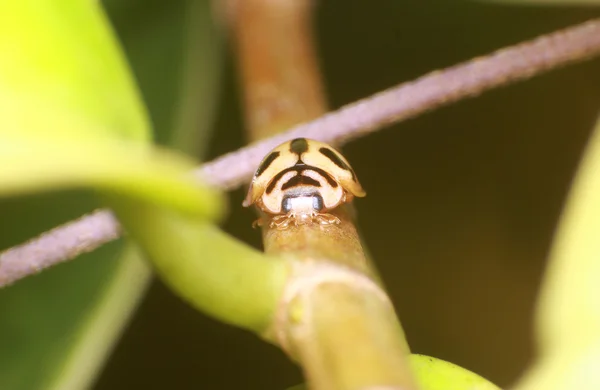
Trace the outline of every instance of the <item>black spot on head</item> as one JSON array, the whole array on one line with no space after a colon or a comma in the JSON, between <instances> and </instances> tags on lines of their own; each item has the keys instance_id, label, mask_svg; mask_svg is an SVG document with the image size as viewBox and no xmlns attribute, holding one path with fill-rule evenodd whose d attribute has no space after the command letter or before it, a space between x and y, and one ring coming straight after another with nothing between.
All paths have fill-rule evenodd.
<instances>
[{"instance_id":1,"label":"black spot on head","mask_svg":"<svg viewBox=\"0 0 600 390\"><path fill-rule=\"evenodd\" d=\"M261 175L272 163L275 159L279 157L280 153L279 151L275 151L268 155L259 166L255 174L255 178Z\"/></svg>"},{"instance_id":2,"label":"black spot on head","mask_svg":"<svg viewBox=\"0 0 600 390\"><path fill-rule=\"evenodd\" d=\"M298 186L303 185L310 186L321 187L321 184L316 180L307 176L304 176L300 174L293 177L285 183L282 185L281 189L284 190Z\"/></svg>"},{"instance_id":3,"label":"black spot on head","mask_svg":"<svg viewBox=\"0 0 600 390\"><path fill-rule=\"evenodd\" d=\"M305 153L308 149L308 143L306 139L304 138L297 138L293 140L292 140L290 144L290 152L297 154L299 156L303 153Z\"/></svg>"},{"instance_id":4,"label":"black spot on head","mask_svg":"<svg viewBox=\"0 0 600 390\"><path fill-rule=\"evenodd\" d=\"M322 147L318 151L330 160L330 161L340 168L346 170L350 172L354 181L356 181L356 177L354 172L350 166L341 159L339 157L334 151L328 148Z\"/></svg>"}]
</instances>

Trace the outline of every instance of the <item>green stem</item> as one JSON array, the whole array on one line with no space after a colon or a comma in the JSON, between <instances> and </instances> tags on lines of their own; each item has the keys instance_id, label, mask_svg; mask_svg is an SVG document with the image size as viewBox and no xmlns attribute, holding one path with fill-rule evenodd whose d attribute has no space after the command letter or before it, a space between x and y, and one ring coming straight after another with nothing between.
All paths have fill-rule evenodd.
<instances>
[{"instance_id":1,"label":"green stem","mask_svg":"<svg viewBox=\"0 0 600 390\"><path fill-rule=\"evenodd\" d=\"M107 197L108 201L127 231L148 254L155 268L165 282L176 292L200 310L225 322L258 332L263 332L270 321L288 274L288 266L278 259L269 257L230 237L208 222L186 217L176 212L138 201L130 200L123 197Z\"/></svg>"},{"instance_id":2,"label":"green stem","mask_svg":"<svg viewBox=\"0 0 600 390\"><path fill-rule=\"evenodd\" d=\"M403 338L403 332L396 318L391 304L384 293L359 274L348 274L348 280L331 280L318 285L298 300L296 311L300 308L304 314L301 319L289 327L288 334L293 341L297 356L303 362L310 387L316 389L366 389L373 386L385 386L390 389L401 389L415 388L407 360L408 347ZM322 270L322 276L327 274L327 270Z\"/></svg>"},{"instance_id":3,"label":"green stem","mask_svg":"<svg viewBox=\"0 0 600 390\"><path fill-rule=\"evenodd\" d=\"M367 274L375 276L375 271L366 257L359 237L350 215L352 210L348 205L329 212L338 217L342 223L324 228L317 225L305 225L282 230L267 228L263 229L263 238L266 253L281 255L291 255L297 259L308 259L312 258L333 259L337 263ZM268 217L263 215L263 219Z\"/></svg>"},{"instance_id":4,"label":"green stem","mask_svg":"<svg viewBox=\"0 0 600 390\"><path fill-rule=\"evenodd\" d=\"M390 389L415 389L416 385L411 372L408 358L410 351L390 300L378 281L375 270L371 266L365 256L352 220L347 209L343 208L334 212L341 220L341 224L325 226L305 225L281 230L266 228L263 233L267 252L288 258L293 265L291 274L273 326L268 334L302 365L311 389L334 389L345 390L366 389L376 386L385 386Z\"/></svg>"}]
</instances>

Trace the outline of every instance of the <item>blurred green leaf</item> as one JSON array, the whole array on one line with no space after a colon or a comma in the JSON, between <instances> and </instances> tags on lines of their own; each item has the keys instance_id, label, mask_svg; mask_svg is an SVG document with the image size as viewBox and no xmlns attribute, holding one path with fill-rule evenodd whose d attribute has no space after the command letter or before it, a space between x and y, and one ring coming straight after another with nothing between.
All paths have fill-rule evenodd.
<instances>
[{"instance_id":1,"label":"blurred green leaf","mask_svg":"<svg viewBox=\"0 0 600 390\"><path fill-rule=\"evenodd\" d=\"M515 5L519 5L530 6L534 5L545 6L564 6L568 7L579 6L589 6L600 5L600 0L478 0L476 1L484 2L504 4Z\"/></svg>"},{"instance_id":2,"label":"blurred green leaf","mask_svg":"<svg viewBox=\"0 0 600 390\"><path fill-rule=\"evenodd\" d=\"M223 202L215 190L198 185L189 172L195 166L192 162L165 151L151 150L147 147L138 143L114 142L82 139L76 140L66 140L45 136L29 137L0 136L0 164L7 167L0 172L1 183L0 196L12 195L34 191L72 187L87 187L134 196L213 219L223 211Z\"/></svg>"},{"instance_id":3,"label":"blurred green leaf","mask_svg":"<svg viewBox=\"0 0 600 390\"><path fill-rule=\"evenodd\" d=\"M521 390L546 389L544 390L595 389L600 388L600 317L600 241L597 236L600 229L600 118L589 141L564 209L553 246L547 271L543 284L537 313L539 350L539 359L527 373L516 389Z\"/></svg>"},{"instance_id":4,"label":"blurred green leaf","mask_svg":"<svg viewBox=\"0 0 600 390\"><path fill-rule=\"evenodd\" d=\"M200 156L205 152L212 134L216 107L219 97L222 63L222 41L221 32L215 24L210 1L180 0L165 2L161 0L104 0L112 21L128 56L152 118L156 142Z\"/></svg>"},{"instance_id":5,"label":"blurred green leaf","mask_svg":"<svg viewBox=\"0 0 600 390\"><path fill-rule=\"evenodd\" d=\"M161 165L159 176L152 176L159 162L125 154L123 146L103 141L116 137L143 140L150 139L148 121L131 78L97 3L80 0L26 0L18 2L4 2L0 6L0 132L3 159L8 158L7 149L11 154L12 173L2 171L3 191L29 191L54 185L93 184L116 190L132 190L140 184L147 190L161 188L159 198L170 198L168 184L174 184L173 170L189 166L189 162L168 160L167 166ZM115 343L148 285L150 273L135 247L115 243L0 291L0 389L80 389L89 387ZM10 221L11 228L0 236L0 248L6 248L99 206L88 194L69 192L0 200L0 221ZM183 73L167 74L146 81L157 88L142 87L149 102L157 102L168 85L186 84ZM209 132L212 113L208 109L203 116L180 127L182 132ZM170 19L170 11L161 14L171 28L180 29L190 2L170 2L171 9L180 4L180 17ZM160 43L150 42L153 50L175 46L185 38L180 34L168 34ZM151 41L144 34L136 34L126 42L130 51ZM178 119L171 119L158 126L159 134L169 134ZM195 9L200 12L194 22L210 20L209 9L206 5ZM127 178L144 171L148 174L142 182L126 184ZM121 6L141 9L145 8L144 2L120 1ZM198 88L210 98L218 82L213 80L209 87ZM37 174L26 181L29 188L22 187L25 180L16 176L17 168L24 174ZM203 59L207 64L216 61L215 51L210 48ZM8 148L8 136L13 143L29 142L26 148ZM147 31L154 29L161 35L155 24L136 17L138 24L147 23ZM130 60L143 68L146 59L130 54ZM71 171L69 175L55 175L61 163ZM170 57L166 60L174 66L181 66L182 59ZM179 106L167 115L177 118L182 112ZM85 158L94 165L72 164ZM121 183L108 180L108 174L115 174ZM14 181L9 189L8 174ZM189 186L179 181L180 188Z\"/></svg>"},{"instance_id":6,"label":"blurred green leaf","mask_svg":"<svg viewBox=\"0 0 600 390\"><path fill-rule=\"evenodd\" d=\"M449 362L424 355L411 354L411 364L421 390L451 390L455 389L468 390L501 390L497 386L476 374Z\"/></svg>"},{"instance_id":7,"label":"blurred green leaf","mask_svg":"<svg viewBox=\"0 0 600 390\"><path fill-rule=\"evenodd\" d=\"M461 367L443 360L423 355L415 354L411 354L410 359L411 366L417 380L420 390L499 390L501 389L480 376ZM306 386L303 384L286 389L289 390L305 390Z\"/></svg>"},{"instance_id":8,"label":"blurred green leaf","mask_svg":"<svg viewBox=\"0 0 600 390\"><path fill-rule=\"evenodd\" d=\"M113 346L112 339L118 337L122 323L130 317L132 308L136 305L139 295L135 293L146 285L149 275L148 267L132 253L123 254L123 242L118 242L106 246L93 253L85 255L66 266L60 266L48 272L20 282L0 292L1 319L0 389L58 389L62 390L86 388L105 356ZM18 207L22 211L15 213L2 212L3 217L11 214L22 216L24 209L32 210L30 202L22 202ZM58 201L39 198L44 200L43 205L56 205Z\"/></svg>"},{"instance_id":9,"label":"blurred green leaf","mask_svg":"<svg viewBox=\"0 0 600 390\"><path fill-rule=\"evenodd\" d=\"M49 0L25 0L17 2L0 2L0 116L2 120L1 133L38 134L50 133L54 136L79 137L122 137L147 140L150 136L148 124L144 111L123 59L107 26L100 5L81 0L67 0L58 2Z\"/></svg>"},{"instance_id":10,"label":"blurred green leaf","mask_svg":"<svg viewBox=\"0 0 600 390\"><path fill-rule=\"evenodd\" d=\"M294 386L293 386L286 389L287 390L305 390L306 388L307 387L303 384L298 385Z\"/></svg>"},{"instance_id":11,"label":"blurred green leaf","mask_svg":"<svg viewBox=\"0 0 600 390\"><path fill-rule=\"evenodd\" d=\"M290 273L290 264L275 256L269 256L230 236L211 223L137 200L121 196L107 196L107 201L129 234L142 246L160 277L175 292L195 307L221 321L254 331L259 334L264 334L272 322L272 318Z\"/></svg>"}]
</instances>

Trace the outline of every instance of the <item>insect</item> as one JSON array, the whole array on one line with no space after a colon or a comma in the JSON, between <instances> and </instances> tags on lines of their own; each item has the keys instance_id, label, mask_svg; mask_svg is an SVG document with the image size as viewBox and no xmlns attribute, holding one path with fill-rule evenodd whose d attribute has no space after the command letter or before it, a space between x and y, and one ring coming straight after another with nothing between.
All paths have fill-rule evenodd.
<instances>
[{"instance_id":1,"label":"insect","mask_svg":"<svg viewBox=\"0 0 600 390\"><path fill-rule=\"evenodd\" d=\"M256 171L243 204L244 208L254 204L265 213L273 215L269 227L287 229L292 223L296 226L311 223L317 223L321 225L337 224L341 221L335 216L326 212L346 202L350 202L355 197L364 197L366 194L346 159L337 151L327 144L306 138L297 138L280 145L271 151L263 160ZM254 223L260 225L264 222L260 218Z\"/></svg>"}]
</instances>

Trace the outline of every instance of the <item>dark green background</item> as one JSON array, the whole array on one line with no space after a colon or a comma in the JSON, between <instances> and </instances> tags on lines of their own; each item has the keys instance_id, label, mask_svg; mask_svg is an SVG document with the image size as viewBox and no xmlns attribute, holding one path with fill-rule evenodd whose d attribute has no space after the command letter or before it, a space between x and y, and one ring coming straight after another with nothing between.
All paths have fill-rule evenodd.
<instances>
[{"instance_id":1,"label":"dark green background","mask_svg":"<svg viewBox=\"0 0 600 390\"><path fill-rule=\"evenodd\" d=\"M553 230L579 155L600 107L600 62L596 60L490 93L398 125L349 144L344 150L369 195L356 202L361 230L393 298L413 351L445 359L477 372L503 387L515 381L532 357L533 308ZM315 25L317 42L326 88L333 108L434 70L600 15L600 8L522 7L459 1L332 0L317 1ZM113 355L95 388L99 390L138 389L281 389L302 381L299 371L282 353L253 335L215 322L192 309L156 281ZM109 12L136 72L162 141L168 135L168 119L177 91L170 79L176 76L183 56L184 1L131 1L126 2L108 1ZM231 53L225 53L222 89L210 99L218 99L218 115L208 159L244 145L237 80ZM241 239L260 247L259 234L249 227L255 215L240 206L243 196L241 189L231 195L231 214L224 228Z\"/></svg>"}]
</instances>

